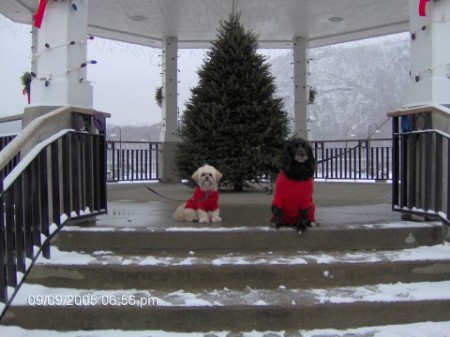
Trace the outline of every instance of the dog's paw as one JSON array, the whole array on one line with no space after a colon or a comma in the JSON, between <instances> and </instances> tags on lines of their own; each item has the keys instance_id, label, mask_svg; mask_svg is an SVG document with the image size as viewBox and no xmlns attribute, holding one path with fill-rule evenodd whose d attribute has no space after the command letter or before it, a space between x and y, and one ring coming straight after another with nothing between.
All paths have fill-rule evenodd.
<instances>
[{"instance_id":1,"label":"dog's paw","mask_svg":"<svg viewBox=\"0 0 450 337\"><path fill-rule=\"evenodd\" d=\"M277 229L281 229L279 228L284 227L284 224L281 222L275 222L274 224Z\"/></svg>"},{"instance_id":2,"label":"dog's paw","mask_svg":"<svg viewBox=\"0 0 450 337\"><path fill-rule=\"evenodd\" d=\"M319 225L317 222L313 221L308 221L308 226L311 227L318 227Z\"/></svg>"},{"instance_id":3,"label":"dog's paw","mask_svg":"<svg viewBox=\"0 0 450 337\"><path fill-rule=\"evenodd\" d=\"M300 234L304 232L305 232L307 227L303 224L298 224L296 228L298 233L300 233L299 235L302 235Z\"/></svg>"},{"instance_id":4,"label":"dog's paw","mask_svg":"<svg viewBox=\"0 0 450 337\"><path fill-rule=\"evenodd\" d=\"M203 217L199 219L199 223L209 223L209 219L207 217Z\"/></svg>"},{"instance_id":5,"label":"dog's paw","mask_svg":"<svg viewBox=\"0 0 450 337\"><path fill-rule=\"evenodd\" d=\"M218 223L222 222L222 218L217 216L213 217L211 219L212 224L213 223Z\"/></svg>"}]
</instances>

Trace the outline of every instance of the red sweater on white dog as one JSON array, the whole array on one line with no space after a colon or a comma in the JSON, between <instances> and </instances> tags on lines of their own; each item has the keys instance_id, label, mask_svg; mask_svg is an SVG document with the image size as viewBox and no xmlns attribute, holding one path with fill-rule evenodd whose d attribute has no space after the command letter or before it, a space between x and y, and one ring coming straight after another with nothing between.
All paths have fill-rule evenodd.
<instances>
[{"instance_id":1,"label":"red sweater on white dog","mask_svg":"<svg viewBox=\"0 0 450 337\"><path fill-rule=\"evenodd\" d=\"M312 178L305 180L294 180L287 177L283 170L281 170L277 178L275 189L275 193L272 205L276 206L283 210L283 222L286 224L295 224L299 221L301 210L309 209L307 220L315 223L315 205L313 201L313 193L314 179Z\"/></svg>"},{"instance_id":2,"label":"red sweater on white dog","mask_svg":"<svg viewBox=\"0 0 450 337\"><path fill-rule=\"evenodd\" d=\"M219 207L218 203L219 195L218 191L213 190L203 191L200 187L196 187L193 195L186 203L185 208L190 209L198 210L198 209L202 210L206 212L212 212L218 209Z\"/></svg>"}]
</instances>

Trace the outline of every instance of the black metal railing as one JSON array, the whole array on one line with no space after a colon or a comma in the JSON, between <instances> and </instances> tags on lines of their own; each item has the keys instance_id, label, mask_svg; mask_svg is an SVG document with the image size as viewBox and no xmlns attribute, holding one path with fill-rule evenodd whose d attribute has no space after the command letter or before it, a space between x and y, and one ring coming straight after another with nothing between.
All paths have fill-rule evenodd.
<instances>
[{"instance_id":1,"label":"black metal railing","mask_svg":"<svg viewBox=\"0 0 450 337\"><path fill-rule=\"evenodd\" d=\"M56 135L26 155L16 167L6 177L5 170L0 170L0 300L4 305L4 311L0 310L0 319L12 300L23 279L41 252L45 258L50 256L49 244L51 237L59 231L67 220L107 213L106 196L106 146L104 133L96 134L66 130Z\"/></svg>"},{"instance_id":2,"label":"black metal railing","mask_svg":"<svg viewBox=\"0 0 450 337\"><path fill-rule=\"evenodd\" d=\"M312 141L311 143L317 163L316 178L342 180L348 179L353 180L388 180L392 179L392 143L391 139L384 139L371 139L324 141Z\"/></svg>"},{"instance_id":3,"label":"black metal railing","mask_svg":"<svg viewBox=\"0 0 450 337\"><path fill-rule=\"evenodd\" d=\"M4 167L5 175L6 175L10 172L11 172L13 168L17 165L20 160L20 153L19 153ZM5 136L0 136L0 151L1 151L17 136L15 135L9 135Z\"/></svg>"},{"instance_id":4,"label":"black metal railing","mask_svg":"<svg viewBox=\"0 0 450 337\"><path fill-rule=\"evenodd\" d=\"M392 197L393 210L408 214L413 214L432 219L438 219L450 226L450 136L444 132L433 128L432 111L410 114L393 116L393 141L394 163Z\"/></svg>"},{"instance_id":5,"label":"black metal railing","mask_svg":"<svg viewBox=\"0 0 450 337\"><path fill-rule=\"evenodd\" d=\"M107 182L130 181L157 180L159 177L159 161L162 145L158 142L134 141L113 141L107 140Z\"/></svg>"},{"instance_id":6,"label":"black metal railing","mask_svg":"<svg viewBox=\"0 0 450 337\"><path fill-rule=\"evenodd\" d=\"M316 178L339 180L347 179L356 180L392 180L392 142L390 138L381 139L335 140L311 141L317 163ZM107 182L154 180L159 180L159 160L162 147L161 142L129 141L115 141L107 140Z\"/></svg>"}]
</instances>

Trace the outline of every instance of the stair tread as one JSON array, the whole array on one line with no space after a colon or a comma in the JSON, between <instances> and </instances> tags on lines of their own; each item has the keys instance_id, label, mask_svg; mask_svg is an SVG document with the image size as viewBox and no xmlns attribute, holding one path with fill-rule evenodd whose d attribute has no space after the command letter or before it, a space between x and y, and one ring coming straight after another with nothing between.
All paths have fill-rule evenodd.
<instances>
[{"instance_id":1,"label":"stair tread","mask_svg":"<svg viewBox=\"0 0 450 337\"><path fill-rule=\"evenodd\" d=\"M392 284L379 284L367 286L349 287L336 287L325 289L303 289L287 288L281 284L277 289L255 289L248 287L243 290L228 289L206 290L198 292L191 292L182 290L167 292L159 290L145 290L127 289L121 290L81 289L48 287L23 283L21 290L13 301L12 306L51 306L72 307L76 306L89 307L123 306L128 307L165 307L169 306L182 307L250 306L309 306L314 305L371 302L383 303L419 301L429 301L450 300L450 281L400 283Z\"/></svg>"},{"instance_id":2,"label":"stair tread","mask_svg":"<svg viewBox=\"0 0 450 337\"><path fill-rule=\"evenodd\" d=\"M296 251L300 249L312 251L343 251L369 249L399 249L410 248L427 245L435 245L443 242L443 232L441 223L418 223L402 221L377 223L353 224L333 226L329 225L311 228L299 236L293 228L284 228L279 230L269 226L244 226L230 227L219 225L207 225L188 223L155 227L148 227L128 226L124 222L121 227L107 226L81 227L77 226L66 226L58 235L58 246L61 250L70 251L83 251L90 252L98 250L109 250L118 252L142 254L163 251L190 251L194 246L197 251L229 253L262 251Z\"/></svg>"},{"instance_id":3,"label":"stair tread","mask_svg":"<svg viewBox=\"0 0 450 337\"><path fill-rule=\"evenodd\" d=\"M13 326L6 326L0 327L0 333L5 336L36 337L78 337L82 336L97 337L122 337L126 335L128 337L146 337L150 336L167 337L263 337L345 337L349 336L356 337L369 337L377 335L396 337L400 337L407 336L411 337L428 336L437 336L446 337L450 336L450 321L446 322L421 322L410 324L384 325L341 330L335 329L296 330L280 331L260 331L242 332L234 331L186 332L179 332L155 330L138 331L108 330L91 330L87 335L85 331L57 331L30 329L25 329Z\"/></svg>"},{"instance_id":4,"label":"stair tread","mask_svg":"<svg viewBox=\"0 0 450 337\"><path fill-rule=\"evenodd\" d=\"M282 231L293 231L293 228L283 228L277 229L272 225L235 225L237 224L227 225L222 223L216 224L203 224L196 222L179 222L173 223L142 226L135 225L124 222L123 219L117 219L117 224L103 220L97 220L96 225L91 227L79 226L65 226L62 231L75 231L90 232L94 231L109 232L113 232L117 231L124 232L212 232L241 232L245 231L260 232L264 232L271 231L275 232ZM379 221L381 222L369 223L330 224L313 228L314 231L353 230L383 229L402 228L429 228L442 227L442 222L431 222L397 221Z\"/></svg>"},{"instance_id":5,"label":"stair tread","mask_svg":"<svg viewBox=\"0 0 450 337\"><path fill-rule=\"evenodd\" d=\"M92 253L74 252L59 251L56 246L51 248L52 259L39 258L37 265L51 266L68 265L96 265L151 266L169 266L173 267L180 266L207 265L215 266L230 265L293 265L316 264L339 264L397 262L450 261L450 244L445 243L439 245L418 247L401 250L362 251L342 252L321 252L313 253L302 251L282 253L276 252L256 252L244 254L238 253L219 254L190 251L183 253L168 253L137 255L117 254L111 251L96 251Z\"/></svg>"}]
</instances>

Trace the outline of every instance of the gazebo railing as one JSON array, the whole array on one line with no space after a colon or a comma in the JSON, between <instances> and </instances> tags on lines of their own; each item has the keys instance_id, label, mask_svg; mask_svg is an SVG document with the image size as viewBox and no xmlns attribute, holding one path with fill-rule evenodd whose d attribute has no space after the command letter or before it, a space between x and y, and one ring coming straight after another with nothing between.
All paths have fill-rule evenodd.
<instances>
[{"instance_id":1,"label":"gazebo railing","mask_svg":"<svg viewBox=\"0 0 450 337\"><path fill-rule=\"evenodd\" d=\"M50 257L50 240L63 226L68 220L104 214L107 210L106 193L106 150L105 135L103 131L96 132L94 126L94 115L83 115L81 119L93 128L85 128L81 131L65 129L42 141L28 151L8 174L5 168L9 160L4 160L0 165L0 319L4 314L34 262L41 253L45 257ZM22 151L23 139L17 139L0 153L0 158L11 158ZM66 114L69 108L62 108L55 115ZM35 124L36 128L41 122Z\"/></svg>"},{"instance_id":2,"label":"gazebo railing","mask_svg":"<svg viewBox=\"0 0 450 337\"><path fill-rule=\"evenodd\" d=\"M315 178L334 180L392 180L392 140L389 138L382 139L371 139L320 141L313 141L311 142L317 163L316 173Z\"/></svg>"},{"instance_id":3,"label":"gazebo railing","mask_svg":"<svg viewBox=\"0 0 450 337\"><path fill-rule=\"evenodd\" d=\"M159 160L162 147L162 143L158 142L136 141L113 141L107 140L107 182L131 181L158 180L159 176Z\"/></svg>"},{"instance_id":4,"label":"gazebo railing","mask_svg":"<svg viewBox=\"0 0 450 337\"><path fill-rule=\"evenodd\" d=\"M311 142L317 162L316 178L335 180L392 180L392 141L389 137L382 139L364 139L347 141L339 140L324 140ZM107 182L157 180L159 176L159 161L162 147L160 142L132 141L117 141L107 140Z\"/></svg>"}]
</instances>

